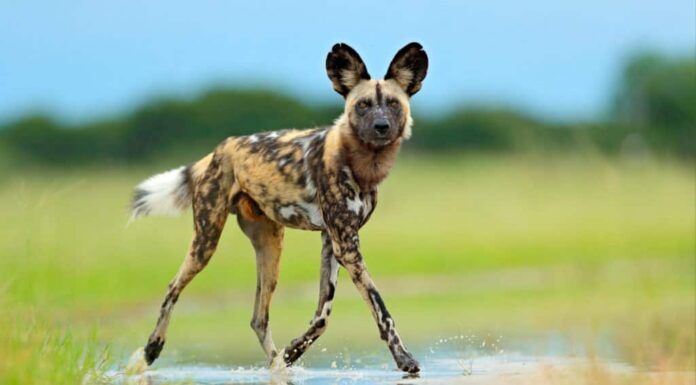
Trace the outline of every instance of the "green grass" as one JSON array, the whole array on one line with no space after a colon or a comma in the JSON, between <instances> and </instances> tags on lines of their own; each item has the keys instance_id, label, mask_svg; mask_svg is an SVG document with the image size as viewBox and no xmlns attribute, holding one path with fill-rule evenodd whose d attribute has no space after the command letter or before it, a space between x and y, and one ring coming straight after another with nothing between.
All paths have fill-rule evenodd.
<instances>
[{"instance_id":1,"label":"green grass","mask_svg":"<svg viewBox=\"0 0 696 385\"><path fill-rule=\"evenodd\" d=\"M361 233L362 251L406 342L415 346L427 346L438 338L463 332L504 334L512 339L558 331L589 345L599 336L609 335L625 359L640 365L694 369L694 175L692 166L664 160L619 161L590 156L547 157L529 156L421 158L405 154L381 189L377 211ZM83 169L78 171L7 173L0 183L0 278L1 313L0 331L0 384L79 382L89 370L125 360L128 353L143 343L153 326L164 290L184 256L191 234L190 213L177 218L149 218L127 227L126 205L133 185L160 167L134 169ZM218 251L206 270L186 289L175 311L163 357L173 359L202 359L235 365L262 361L263 356L249 327L255 282L253 251L233 221L229 221ZM320 239L317 233L287 231L279 286L270 318L277 345L282 345L303 331L316 303ZM349 346L384 351L368 311L347 278L341 277L330 327L319 343L331 353ZM320 349L312 349L309 358L321 355Z\"/></svg>"}]
</instances>

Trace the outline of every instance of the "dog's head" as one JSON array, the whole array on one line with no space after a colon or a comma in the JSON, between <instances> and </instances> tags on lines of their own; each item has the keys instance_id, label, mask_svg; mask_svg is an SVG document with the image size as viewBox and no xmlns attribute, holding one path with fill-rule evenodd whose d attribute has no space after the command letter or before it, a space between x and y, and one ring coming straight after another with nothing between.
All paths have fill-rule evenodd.
<instances>
[{"instance_id":1,"label":"dog's head","mask_svg":"<svg viewBox=\"0 0 696 385\"><path fill-rule=\"evenodd\" d=\"M409 102L411 96L418 92L427 73L428 58L420 43L410 43L398 51L392 60L383 80L372 80L364 63L356 51L346 44L335 44L326 59L326 70L335 90L345 98L345 109L344 114L352 133L362 142L372 148L379 148L390 144L400 138L406 139L410 136L412 121Z\"/></svg>"}]
</instances>

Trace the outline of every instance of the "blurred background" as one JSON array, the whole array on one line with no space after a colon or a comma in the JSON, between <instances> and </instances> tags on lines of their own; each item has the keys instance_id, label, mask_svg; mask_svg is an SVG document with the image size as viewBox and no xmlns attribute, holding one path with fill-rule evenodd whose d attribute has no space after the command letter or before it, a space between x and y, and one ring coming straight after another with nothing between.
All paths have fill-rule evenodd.
<instances>
[{"instance_id":1,"label":"blurred background","mask_svg":"<svg viewBox=\"0 0 696 385\"><path fill-rule=\"evenodd\" d=\"M342 98L332 90L324 69L325 55L335 42L347 42L360 53L374 79L382 76L395 52L409 41L420 41L430 56L430 68L422 90L413 97L414 135L404 148L391 177L381 185L379 209L361 232L363 253L407 344L422 356L438 348L463 357L517 351L535 355L573 355L624 362L654 371L694 371L695 275L696 31L693 0L477 2L433 1L301 3L186 1L114 2L12 0L0 2L0 307L0 383L79 383L86 373L121 366L132 350L142 345L153 327L165 288L184 256L191 232L190 213L178 218L151 218L126 227L131 188L148 175L197 160L227 136L270 130L330 125L342 110ZM255 285L253 250L232 221L210 266L188 287L175 311L162 360L166 363L207 362L229 366L263 364L263 355L249 326ZM318 285L320 239L317 233L287 231L280 281L271 311L271 324L277 345L284 345L303 331L315 308ZM366 307L346 276L340 276L337 303L327 332L306 357L306 366L338 358L347 366L356 358L391 362Z\"/></svg>"}]
</instances>

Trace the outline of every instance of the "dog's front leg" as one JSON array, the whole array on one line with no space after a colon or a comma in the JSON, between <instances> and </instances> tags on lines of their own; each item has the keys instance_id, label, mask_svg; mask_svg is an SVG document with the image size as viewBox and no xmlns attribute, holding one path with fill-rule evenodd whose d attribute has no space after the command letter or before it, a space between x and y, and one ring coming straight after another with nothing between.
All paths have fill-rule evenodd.
<instances>
[{"instance_id":1,"label":"dog's front leg","mask_svg":"<svg viewBox=\"0 0 696 385\"><path fill-rule=\"evenodd\" d=\"M283 359L286 365L291 365L323 334L326 329L333 302L337 282L338 268L338 264L333 254L332 241L328 235L324 230L322 238L321 273L319 297L318 305L314 316L307 331L301 336L293 340L283 351Z\"/></svg>"},{"instance_id":2,"label":"dog's front leg","mask_svg":"<svg viewBox=\"0 0 696 385\"><path fill-rule=\"evenodd\" d=\"M334 253L339 263L344 266L349 273L353 282L363 298L370 307L373 316L378 326L381 339L387 343L398 367L405 372L414 373L420 371L419 364L405 347L396 329L394 321L387 309L383 300L370 276L359 249L359 242L357 229L351 228L339 228L331 231Z\"/></svg>"}]
</instances>

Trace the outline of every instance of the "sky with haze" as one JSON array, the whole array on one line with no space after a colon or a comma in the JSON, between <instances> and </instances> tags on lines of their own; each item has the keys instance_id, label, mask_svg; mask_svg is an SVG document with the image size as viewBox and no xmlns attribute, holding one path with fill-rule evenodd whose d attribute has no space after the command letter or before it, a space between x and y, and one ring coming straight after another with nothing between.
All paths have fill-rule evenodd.
<instances>
[{"instance_id":1,"label":"sky with haze","mask_svg":"<svg viewBox=\"0 0 696 385\"><path fill-rule=\"evenodd\" d=\"M423 88L413 101L415 111L435 114L460 105L505 104L551 118L566 119L599 117L604 112L624 60L633 52L649 48L668 54L694 54L696 9L693 0L475 1L318 1L190 1L168 0L73 1L1 0L0 5L0 123L29 112L44 111L70 121L78 121L124 112L151 98L163 95L190 97L214 85L259 85L274 87L312 102L340 103L340 97L333 92L324 70L325 55L335 42L347 42L360 53L373 77L381 77L394 53L407 42L420 41L430 56L430 69Z\"/></svg>"}]
</instances>

